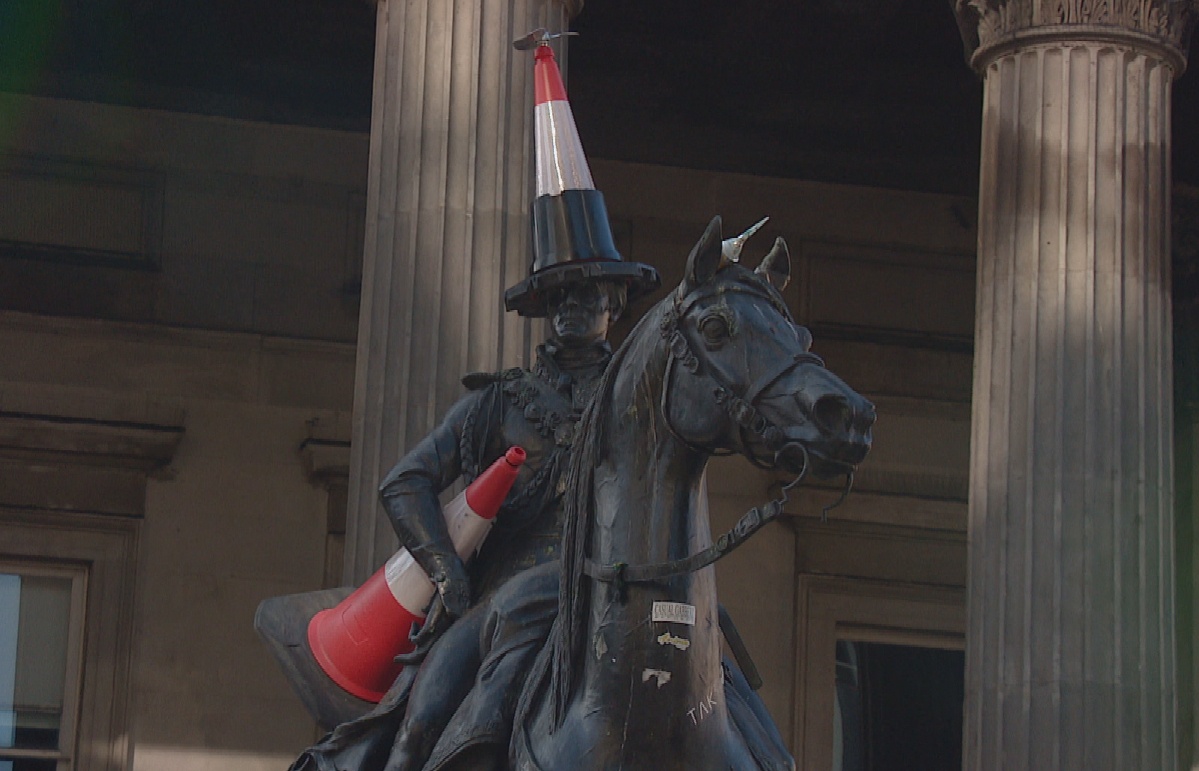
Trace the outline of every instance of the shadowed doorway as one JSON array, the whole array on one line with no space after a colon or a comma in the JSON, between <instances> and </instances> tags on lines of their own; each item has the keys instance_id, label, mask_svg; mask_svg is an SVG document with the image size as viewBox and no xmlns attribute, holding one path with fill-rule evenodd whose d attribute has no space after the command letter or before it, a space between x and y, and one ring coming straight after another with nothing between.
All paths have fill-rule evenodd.
<instances>
[{"instance_id":1,"label":"shadowed doorway","mask_svg":"<svg viewBox=\"0 0 1199 771\"><path fill-rule=\"evenodd\" d=\"M838 640L833 771L956 771L961 768L964 689L964 651L902 645Z\"/></svg>"}]
</instances>

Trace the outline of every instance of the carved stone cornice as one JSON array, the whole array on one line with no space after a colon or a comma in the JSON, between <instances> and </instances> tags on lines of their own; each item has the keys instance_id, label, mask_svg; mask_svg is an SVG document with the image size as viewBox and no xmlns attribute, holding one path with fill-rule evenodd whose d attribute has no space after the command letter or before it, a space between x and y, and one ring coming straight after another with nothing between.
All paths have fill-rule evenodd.
<instances>
[{"instance_id":1,"label":"carved stone cornice","mask_svg":"<svg viewBox=\"0 0 1199 771\"><path fill-rule=\"evenodd\" d=\"M16 412L0 409L0 460L16 460L33 463L103 467L131 469L156 478L170 478L173 474L169 465L184 435L182 424L166 425Z\"/></svg>"},{"instance_id":2,"label":"carved stone cornice","mask_svg":"<svg viewBox=\"0 0 1199 771\"><path fill-rule=\"evenodd\" d=\"M300 444L299 453L305 474L311 483L329 489L336 487L346 488L348 481L351 449L349 415L344 412L321 418L315 418L307 422L307 438Z\"/></svg>"},{"instance_id":3,"label":"carved stone cornice","mask_svg":"<svg viewBox=\"0 0 1199 771\"><path fill-rule=\"evenodd\" d=\"M1025 45L1052 42L1107 42L1153 52L1172 67L1176 77L1184 71L1191 34L1199 17L1199 0L951 0L970 64L980 73L998 56Z\"/></svg>"}]
</instances>

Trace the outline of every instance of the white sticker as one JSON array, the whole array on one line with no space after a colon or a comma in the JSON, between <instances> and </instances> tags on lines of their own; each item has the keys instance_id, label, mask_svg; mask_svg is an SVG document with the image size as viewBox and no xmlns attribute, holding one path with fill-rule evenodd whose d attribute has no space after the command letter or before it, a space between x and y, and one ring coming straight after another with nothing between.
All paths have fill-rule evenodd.
<instances>
[{"instance_id":1,"label":"white sticker","mask_svg":"<svg viewBox=\"0 0 1199 771\"><path fill-rule=\"evenodd\" d=\"M690 645L690 641L684 638L672 635L668 630L656 638L658 645L671 645L677 648L681 651L686 651Z\"/></svg>"},{"instance_id":2,"label":"white sticker","mask_svg":"<svg viewBox=\"0 0 1199 771\"><path fill-rule=\"evenodd\" d=\"M657 687L660 688L671 680L671 672L656 669L646 668L642 674L642 683L647 682L652 679L656 680Z\"/></svg>"},{"instance_id":3,"label":"white sticker","mask_svg":"<svg viewBox=\"0 0 1199 771\"><path fill-rule=\"evenodd\" d=\"M652 622L668 622L685 624L694 626L696 617L696 610L695 606L683 603L665 602L654 602L652 608Z\"/></svg>"}]
</instances>

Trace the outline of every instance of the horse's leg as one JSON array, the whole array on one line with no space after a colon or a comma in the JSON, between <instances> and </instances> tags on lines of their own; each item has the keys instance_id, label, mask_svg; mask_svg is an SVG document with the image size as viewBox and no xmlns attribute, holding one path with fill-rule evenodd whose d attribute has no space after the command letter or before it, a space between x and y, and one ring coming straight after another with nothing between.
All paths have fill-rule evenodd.
<instances>
[{"instance_id":1,"label":"horse's leg","mask_svg":"<svg viewBox=\"0 0 1199 771\"><path fill-rule=\"evenodd\" d=\"M410 695L408 709L395 740L385 771L419 771L424 765L442 732L471 688L475 674L480 664L479 637L487 614L477 606L454 623L434 645L421 665Z\"/></svg>"}]
</instances>

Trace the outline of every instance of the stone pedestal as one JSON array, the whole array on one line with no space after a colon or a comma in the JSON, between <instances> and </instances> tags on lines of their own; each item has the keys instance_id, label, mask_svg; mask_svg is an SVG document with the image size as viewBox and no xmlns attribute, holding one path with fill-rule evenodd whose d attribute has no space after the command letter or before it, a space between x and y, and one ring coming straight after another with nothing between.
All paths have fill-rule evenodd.
<instances>
[{"instance_id":1,"label":"stone pedestal","mask_svg":"<svg viewBox=\"0 0 1199 771\"><path fill-rule=\"evenodd\" d=\"M525 363L540 335L529 323L503 311L502 290L527 276L531 260L528 207L532 197L533 65L531 54L513 50L512 41L535 28L563 29L569 12L558 0L379 0L362 298L360 317L346 539L345 581L358 585L396 549L396 540L378 505L378 481L404 452L423 437L463 391L459 378L469 372Z\"/></svg>"},{"instance_id":2,"label":"stone pedestal","mask_svg":"<svg viewBox=\"0 0 1199 771\"><path fill-rule=\"evenodd\" d=\"M980 199L977 310L969 523L965 769L1174 769L1177 763L1175 656L1172 432L1173 406L1170 287L1170 87L1181 71L1195 8L1189 3L1110 3L960 0L955 5L973 64L985 79Z\"/></svg>"}]
</instances>

